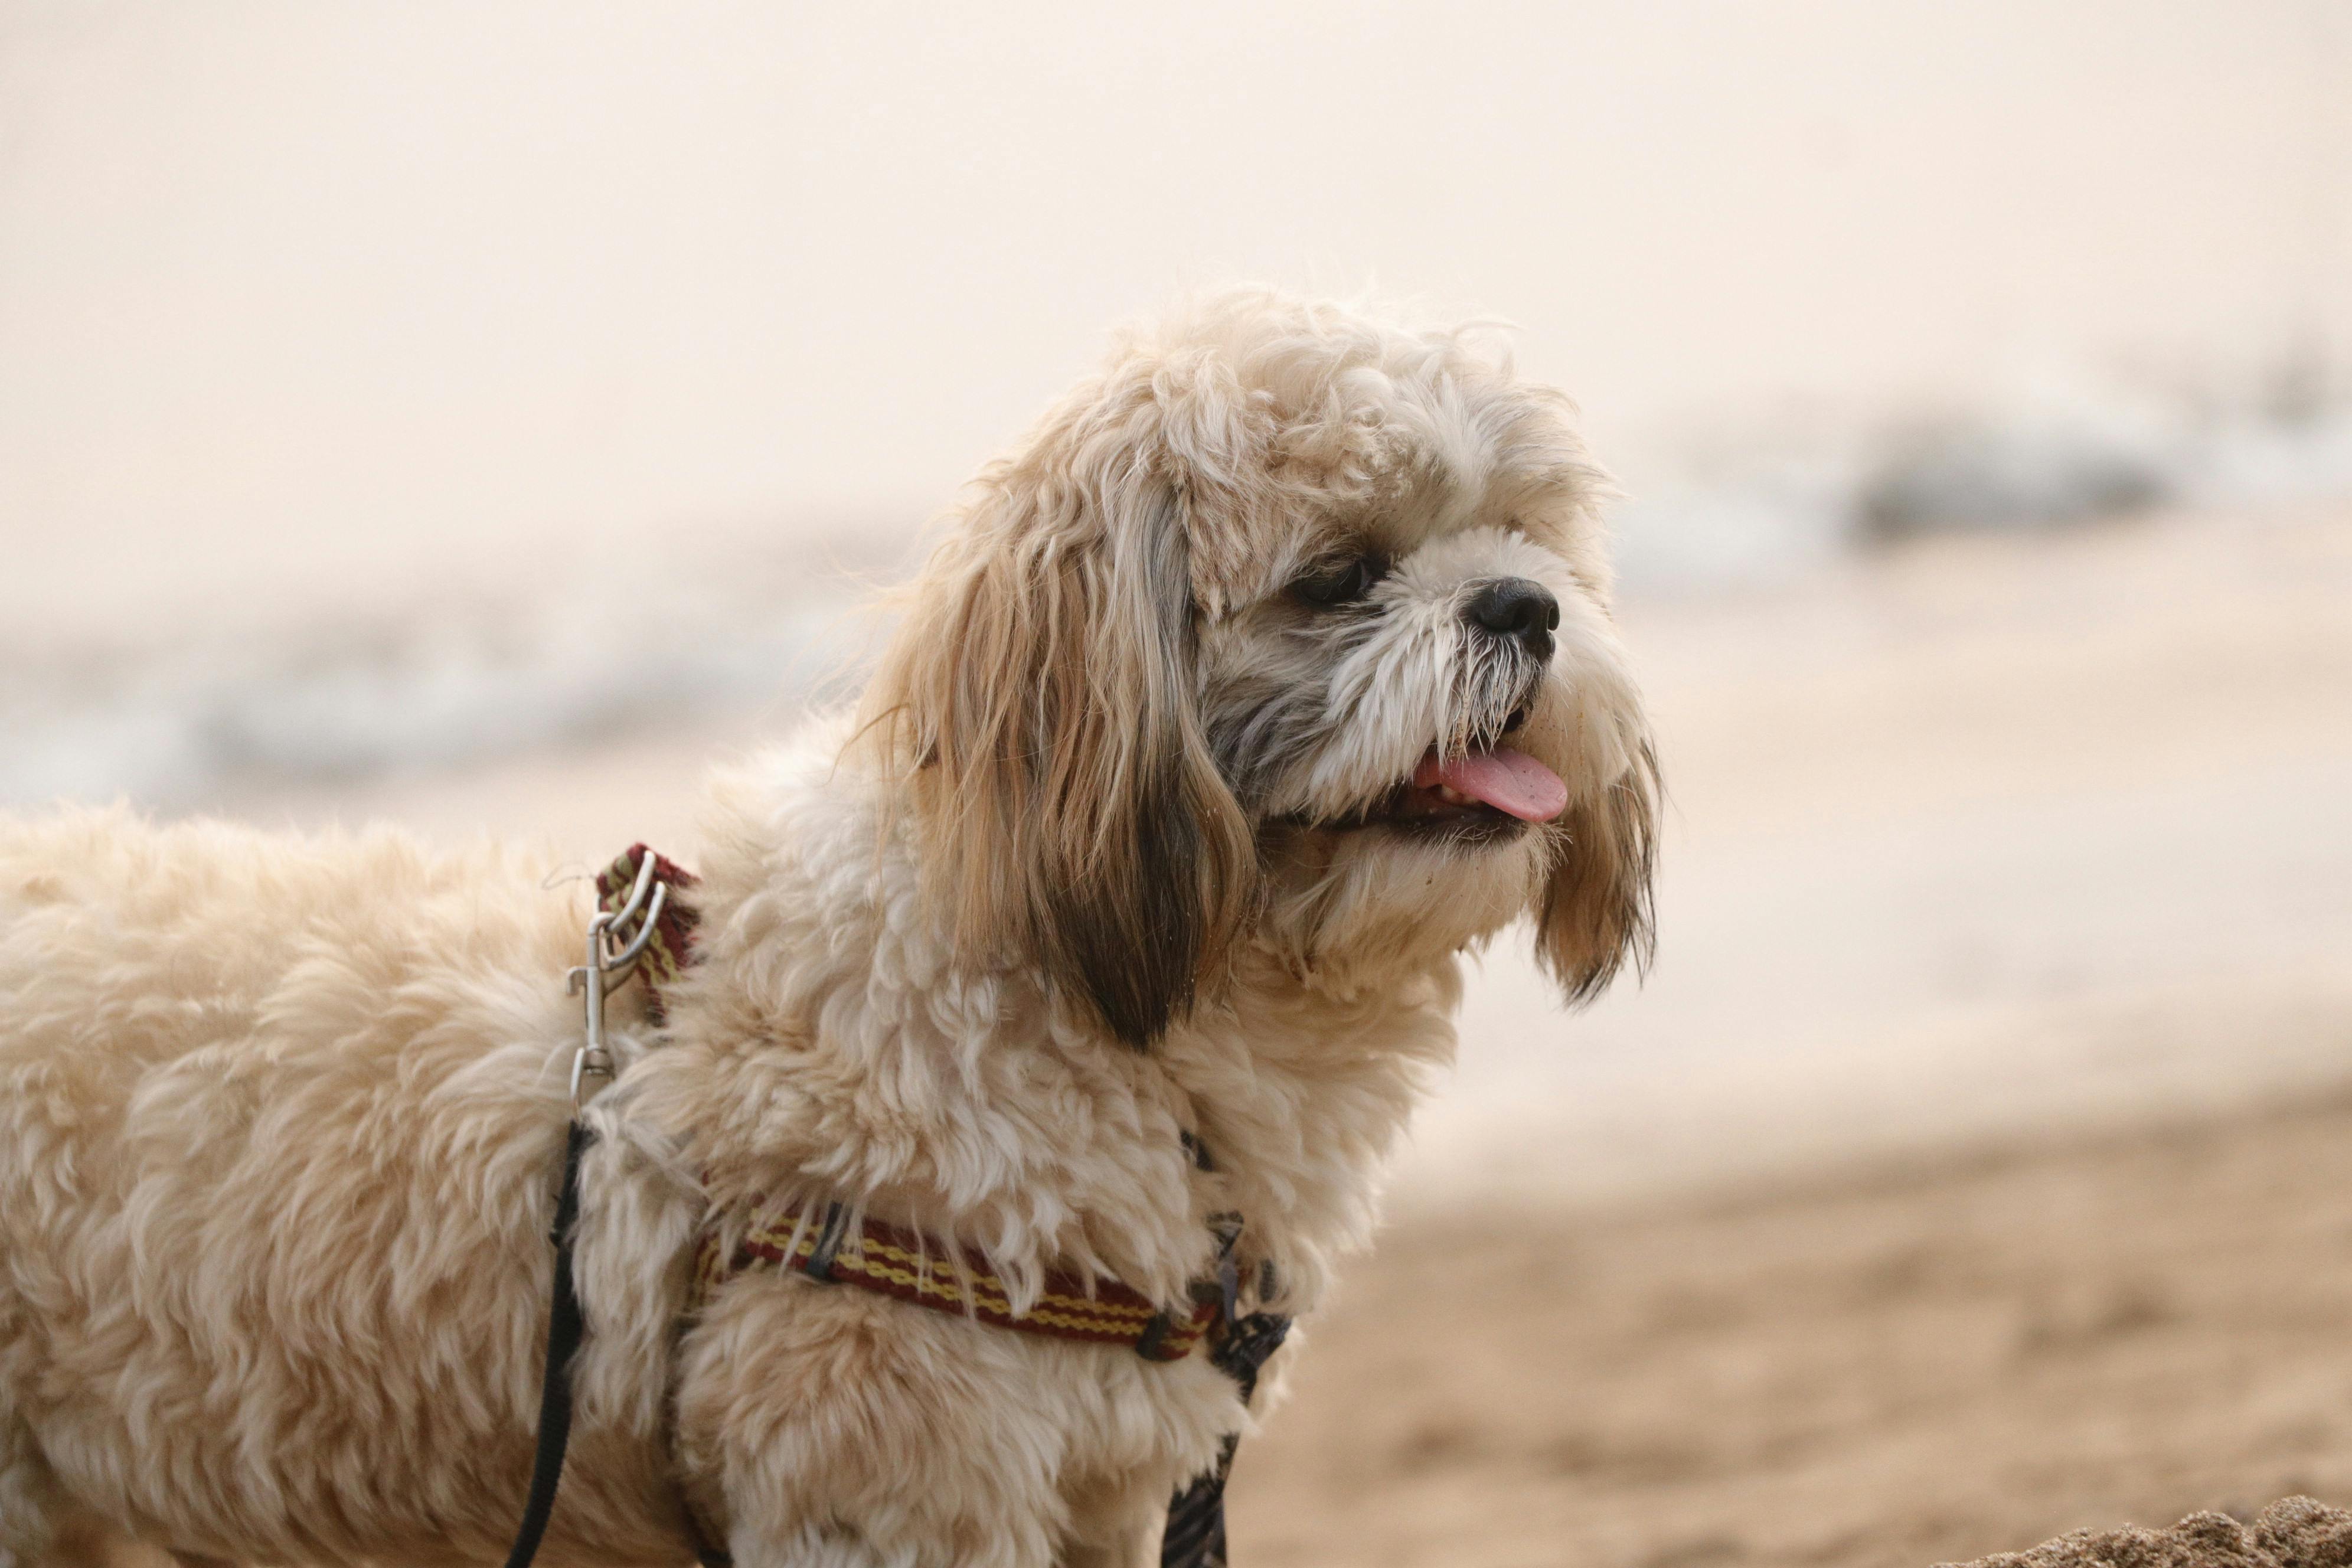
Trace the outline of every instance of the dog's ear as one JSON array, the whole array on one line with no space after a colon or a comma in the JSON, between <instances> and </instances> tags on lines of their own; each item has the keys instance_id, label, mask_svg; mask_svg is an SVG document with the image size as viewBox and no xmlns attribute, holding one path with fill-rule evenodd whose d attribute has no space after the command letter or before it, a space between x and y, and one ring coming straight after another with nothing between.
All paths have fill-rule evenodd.
<instances>
[{"instance_id":1,"label":"dog's ear","mask_svg":"<svg viewBox=\"0 0 2352 1568\"><path fill-rule=\"evenodd\" d=\"M1634 742L1615 783L1572 805L1553 826L1554 860L1538 914L1537 955L1572 1004L1589 1001L1602 992L1630 958L1638 972L1646 970L1654 951L1653 887L1660 787L1653 744L1644 734Z\"/></svg>"},{"instance_id":2,"label":"dog's ear","mask_svg":"<svg viewBox=\"0 0 2352 1568\"><path fill-rule=\"evenodd\" d=\"M1092 1007L1117 1037L1141 1048L1188 1011L1202 976L1217 965L1255 889L1255 850L1246 820L1207 750L1197 713L1195 615L1180 494L1127 439L1104 439L1076 453L1066 437L985 475L961 525L935 556L876 685L881 702L868 711L894 722L925 842L927 871L967 961L1027 955Z\"/></svg>"}]
</instances>

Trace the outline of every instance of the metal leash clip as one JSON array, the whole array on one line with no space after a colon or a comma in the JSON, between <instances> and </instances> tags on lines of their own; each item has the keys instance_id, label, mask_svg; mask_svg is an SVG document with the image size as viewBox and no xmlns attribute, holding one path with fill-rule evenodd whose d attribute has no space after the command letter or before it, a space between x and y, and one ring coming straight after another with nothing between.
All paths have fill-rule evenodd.
<instances>
[{"instance_id":1,"label":"metal leash clip","mask_svg":"<svg viewBox=\"0 0 2352 1568\"><path fill-rule=\"evenodd\" d=\"M585 1027L583 1041L573 1057L569 1088L575 1112L583 1104L583 1080L591 1074L609 1079L615 1075L615 1062L604 1041L604 999L630 977L655 935L668 895L668 885L656 877L656 856L645 854L628 896L618 910L600 910L588 924L586 938L586 963L567 973L567 994L584 994Z\"/></svg>"}]
</instances>

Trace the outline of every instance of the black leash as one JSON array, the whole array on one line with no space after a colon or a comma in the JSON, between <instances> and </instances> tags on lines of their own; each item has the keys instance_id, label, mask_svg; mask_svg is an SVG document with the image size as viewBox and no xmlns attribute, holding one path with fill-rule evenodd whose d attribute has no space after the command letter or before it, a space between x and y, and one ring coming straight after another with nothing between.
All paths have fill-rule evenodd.
<instances>
[{"instance_id":1,"label":"black leash","mask_svg":"<svg viewBox=\"0 0 2352 1568\"><path fill-rule=\"evenodd\" d=\"M569 1124L562 1172L551 1237L555 1248L554 1275L534 1466L524 1514L505 1568L530 1568L550 1520L560 1484L573 1413L572 1364L583 1338L583 1319L573 1279L573 1237L579 1212L582 1160L593 1133L576 1119Z\"/></svg>"},{"instance_id":2,"label":"black leash","mask_svg":"<svg viewBox=\"0 0 2352 1568\"><path fill-rule=\"evenodd\" d=\"M595 1135L577 1119L570 1124L551 1239L555 1248L555 1267L534 1466L525 1510L505 1568L530 1568L551 1515L560 1486L573 1415L572 1363L584 1339L584 1320L573 1280L574 1237L579 1209L583 1156ZM730 1568L731 1559L724 1552L698 1542L696 1553L703 1568Z\"/></svg>"},{"instance_id":3,"label":"black leash","mask_svg":"<svg viewBox=\"0 0 2352 1568\"><path fill-rule=\"evenodd\" d=\"M584 1321L573 1278L575 1233L580 1211L583 1160L594 1136L582 1117L586 1077L612 1078L617 1066L604 1039L604 1005L607 992L628 978L649 952L674 973L691 928L691 914L669 905L670 884L690 885L693 879L639 845L598 879L599 911L587 929L586 963L568 975L567 988L584 996L584 1036L572 1063L570 1088L572 1110L551 1238L555 1256L541 1407L532 1476L524 1512L505 1568L530 1568L541 1545L559 1491L573 1415L572 1365L584 1338ZM704 1542L697 1545L703 1568L725 1568L730 1560Z\"/></svg>"}]
</instances>

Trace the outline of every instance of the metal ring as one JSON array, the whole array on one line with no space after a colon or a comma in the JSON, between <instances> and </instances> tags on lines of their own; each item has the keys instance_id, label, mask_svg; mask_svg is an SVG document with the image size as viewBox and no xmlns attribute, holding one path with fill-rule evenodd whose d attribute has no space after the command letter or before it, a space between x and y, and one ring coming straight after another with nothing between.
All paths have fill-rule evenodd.
<instances>
[{"instance_id":1,"label":"metal ring","mask_svg":"<svg viewBox=\"0 0 2352 1568\"><path fill-rule=\"evenodd\" d=\"M648 849L645 854L633 883L629 895L619 910L613 911L607 928L616 929L626 925L635 919L646 901L649 889L654 883L656 857Z\"/></svg>"},{"instance_id":2,"label":"metal ring","mask_svg":"<svg viewBox=\"0 0 2352 1568\"><path fill-rule=\"evenodd\" d=\"M657 922L666 903L668 883L655 883L652 896L645 910L635 933L620 950L608 955L606 962L608 967L617 969L632 963L642 954L657 930Z\"/></svg>"}]
</instances>

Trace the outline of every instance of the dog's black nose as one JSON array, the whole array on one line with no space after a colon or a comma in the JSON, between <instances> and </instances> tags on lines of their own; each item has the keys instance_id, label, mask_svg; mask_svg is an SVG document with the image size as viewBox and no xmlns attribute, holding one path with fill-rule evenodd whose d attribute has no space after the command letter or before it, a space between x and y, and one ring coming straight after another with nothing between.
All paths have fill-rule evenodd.
<instances>
[{"instance_id":1,"label":"dog's black nose","mask_svg":"<svg viewBox=\"0 0 2352 1568\"><path fill-rule=\"evenodd\" d=\"M1553 650L1553 631L1559 623L1559 609L1555 596L1542 585L1527 578L1499 578L1482 584L1465 607L1465 619L1498 636L1516 638L1539 662L1549 661Z\"/></svg>"}]
</instances>

